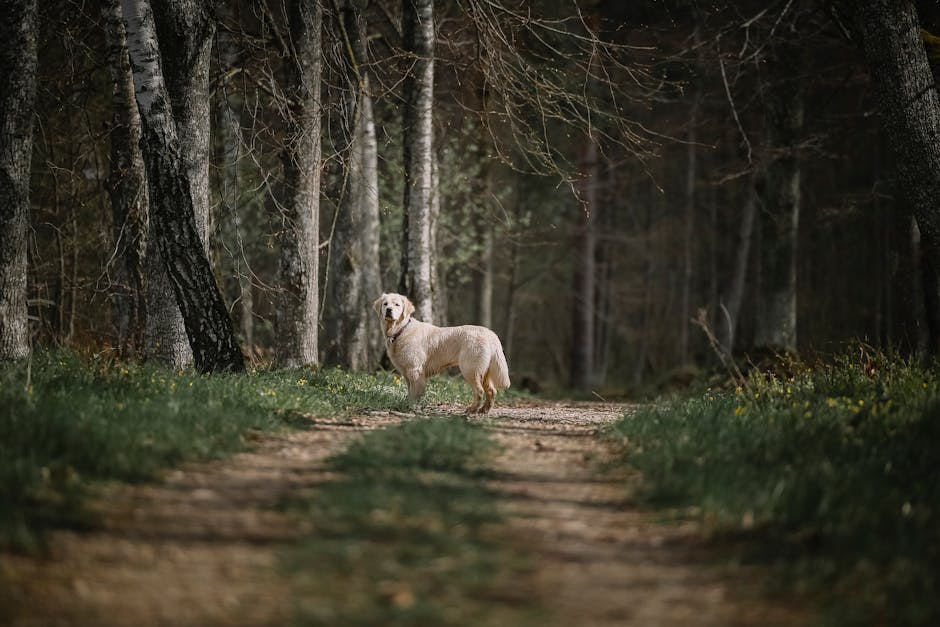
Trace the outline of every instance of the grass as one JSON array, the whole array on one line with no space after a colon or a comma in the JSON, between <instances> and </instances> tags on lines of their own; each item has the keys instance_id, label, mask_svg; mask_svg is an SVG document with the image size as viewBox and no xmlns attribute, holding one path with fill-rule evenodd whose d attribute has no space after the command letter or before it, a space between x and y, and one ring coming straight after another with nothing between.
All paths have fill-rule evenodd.
<instances>
[{"instance_id":1,"label":"grass","mask_svg":"<svg viewBox=\"0 0 940 627\"><path fill-rule=\"evenodd\" d=\"M79 527L90 523L81 505L98 482L109 480L134 482L152 479L159 470L189 460L219 457L246 448L246 433L273 431L302 423L301 414L334 415L369 410L408 409L405 388L395 375L354 375L335 369L288 371L259 371L249 374L207 376L86 357L62 351L36 353L28 364L0 365L0 547L30 550L41 548L45 530L58 527ZM457 382L442 377L430 382L428 402L468 400L467 390Z\"/></svg>"},{"instance_id":2,"label":"grass","mask_svg":"<svg viewBox=\"0 0 940 627\"><path fill-rule=\"evenodd\" d=\"M300 603L296 621L302 626L431 625L531 625L540 617L518 582L527 568L524 558L511 549L500 524L502 519L494 498L483 483L487 458L495 449L493 442L483 429L460 418L442 419L416 421L366 434L330 460L331 467L344 473L343 479L324 485L313 498L291 504L290 509L311 520L315 533L284 554L283 564L292 576Z\"/></svg>"},{"instance_id":3,"label":"grass","mask_svg":"<svg viewBox=\"0 0 940 627\"><path fill-rule=\"evenodd\" d=\"M741 540L739 559L773 565L773 582L782 590L806 596L820 603L822 624L845 625L869 624L940 625L940 478L936 463L940 432L940 371L896 358L862 352L861 357L843 357L825 365L784 364L788 375L752 373L744 386L722 392L709 390L700 398L675 400L647 407L621 420L611 433L623 443L623 459L643 472L646 479L645 498L655 505L686 508L686 512L703 518L717 535Z\"/></svg>"}]
</instances>

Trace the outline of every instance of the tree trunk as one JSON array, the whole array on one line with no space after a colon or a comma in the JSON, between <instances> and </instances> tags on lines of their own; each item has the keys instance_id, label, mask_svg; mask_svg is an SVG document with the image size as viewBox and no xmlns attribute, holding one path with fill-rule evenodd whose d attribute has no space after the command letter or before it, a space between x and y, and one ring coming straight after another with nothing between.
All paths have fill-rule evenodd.
<instances>
[{"instance_id":1,"label":"tree trunk","mask_svg":"<svg viewBox=\"0 0 940 627\"><path fill-rule=\"evenodd\" d=\"M404 80L403 149L405 174L404 197L405 217L401 289L412 301L416 307L415 315L420 321L433 322L433 307L431 283L432 258L430 224L432 184L431 167L433 139L434 30L433 15L433 0L403 0L403 42L406 52L413 56L413 63Z\"/></svg>"},{"instance_id":2,"label":"tree trunk","mask_svg":"<svg viewBox=\"0 0 940 627\"><path fill-rule=\"evenodd\" d=\"M890 209L892 242L888 269L891 286L889 291L891 319L889 330L889 345L903 355L919 357L923 357L930 339L924 324L924 298L926 287L918 270L918 262L920 241L917 226L913 217L900 202Z\"/></svg>"},{"instance_id":3,"label":"tree trunk","mask_svg":"<svg viewBox=\"0 0 940 627\"><path fill-rule=\"evenodd\" d=\"M30 353L27 310L27 238L32 137L37 68L37 10L35 0L20 0L4 3L6 17L0 20L0 37L3 43L0 53L0 360L13 360L27 357Z\"/></svg>"},{"instance_id":4,"label":"tree trunk","mask_svg":"<svg viewBox=\"0 0 940 627\"><path fill-rule=\"evenodd\" d=\"M570 359L570 384L572 388L587 389L594 385L595 263L596 248L595 217L597 210L597 148L592 137L587 136L584 140L579 169L583 177L578 184L578 194L582 204L579 212L576 233L573 281L572 328Z\"/></svg>"},{"instance_id":5,"label":"tree trunk","mask_svg":"<svg viewBox=\"0 0 940 627\"><path fill-rule=\"evenodd\" d=\"M140 150L140 119L134 95L133 77L127 51L127 45L120 0L109 0L104 11L108 52L108 61L112 82L112 122L108 189L112 212L113 248L112 310L116 329L115 344L120 355L126 356L133 350L141 348L145 321L146 297L144 274L145 249L148 217L146 184L143 157Z\"/></svg>"},{"instance_id":6,"label":"tree trunk","mask_svg":"<svg viewBox=\"0 0 940 627\"><path fill-rule=\"evenodd\" d=\"M641 386L646 375L649 349L651 320L653 316L654 299L653 290L657 271L651 239L651 230L653 225L651 196L648 184L643 187L642 193L635 194L632 204L642 206L643 214L636 219L641 234L639 246L643 269L642 278L642 300L640 304L638 319L633 326L637 329L638 340L634 352L635 356L632 381L635 387ZM639 213L638 209L633 210Z\"/></svg>"},{"instance_id":7,"label":"tree trunk","mask_svg":"<svg viewBox=\"0 0 940 627\"><path fill-rule=\"evenodd\" d=\"M338 364L354 371L371 371L376 367L381 356L381 338L375 327L371 304L382 292L379 264L379 219L377 161L377 146L369 81L364 65L366 61L365 26L361 12L354 3L347 0L340 3L340 27L347 52L344 56L347 87L349 91L342 127L346 132L342 140L346 153L344 162L343 187L335 229L330 243L331 259L325 326L327 340L324 352L326 364Z\"/></svg>"},{"instance_id":8,"label":"tree trunk","mask_svg":"<svg viewBox=\"0 0 940 627\"><path fill-rule=\"evenodd\" d=\"M438 247L438 231L441 208L441 197L439 163L436 153L432 153L432 187L430 209L430 229L432 264L432 305L436 324L443 326L448 325L448 297L446 281L446 269L444 269Z\"/></svg>"},{"instance_id":9,"label":"tree trunk","mask_svg":"<svg viewBox=\"0 0 940 627\"><path fill-rule=\"evenodd\" d=\"M485 147L489 141L489 132L481 122L479 130L481 169L475 184L480 201L480 209L475 218L476 238L479 248L477 253L476 300L477 309L474 323L492 329L494 241L493 213L492 209L493 199L492 167L485 155ZM481 99L482 116L487 116L487 94L484 89Z\"/></svg>"},{"instance_id":10,"label":"tree trunk","mask_svg":"<svg viewBox=\"0 0 940 627\"><path fill-rule=\"evenodd\" d=\"M917 11L914 3L891 0L859 0L856 4L857 25L873 84L880 100L881 116L884 131L897 163L900 187L915 217L920 232L924 275L930 282L926 287L925 303L936 302L940 293L940 206L936 203L940 195L940 100L921 37ZM933 355L940 351L940 307L928 307L929 350Z\"/></svg>"},{"instance_id":11,"label":"tree trunk","mask_svg":"<svg viewBox=\"0 0 940 627\"><path fill-rule=\"evenodd\" d=\"M594 370L595 383L602 386L607 379L608 368L610 363L612 322L615 318L612 314L614 285L614 256L615 244L610 235L618 232L617 211L607 211L600 215L598 225L599 231L596 255L595 315ZM610 170L605 168L605 187L609 189ZM610 207L609 198L597 199Z\"/></svg>"},{"instance_id":12,"label":"tree trunk","mask_svg":"<svg viewBox=\"0 0 940 627\"><path fill-rule=\"evenodd\" d=\"M801 174L798 146L802 132L804 107L802 90L798 83L787 81L770 86L765 92L765 131L770 160L766 167L761 187L764 209L760 221L762 234L757 326L755 333L755 344L759 348L795 354L797 347L797 271L796 256L798 223L801 194L800 188ZM776 49L771 65L789 73L800 66L800 52L794 47L784 44Z\"/></svg>"},{"instance_id":13,"label":"tree trunk","mask_svg":"<svg viewBox=\"0 0 940 627\"><path fill-rule=\"evenodd\" d=\"M131 65L134 73L135 93L141 118L144 153L151 206L151 232L157 237L150 242L159 252L183 318L196 366L202 372L244 369L244 362L235 338L230 318L213 275L203 242L198 231L191 182L183 159L169 96L160 67L160 54L153 13L148 0L122 0Z\"/></svg>"},{"instance_id":14,"label":"tree trunk","mask_svg":"<svg viewBox=\"0 0 940 627\"><path fill-rule=\"evenodd\" d=\"M697 178L697 131L700 93L697 88L694 98L689 119L689 129L687 134L686 201L684 221L683 254L683 272L682 297L680 318L680 363L684 365L689 362L689 332L691 327L692 311L691 298L693 275L694 252L695 212L696 199L695 190Z\"/></svg>"},{"instance_id":15,"label":"tree trunk","mask_svg":"<svg viewBox=\"0 0 940 627\"><path fill-rule=\"evenodd\" d=\"M276 359L277 366L292 368L318 363L318 307L319 203L321 140L320 128L321 114L320 98L322 9L320 3L301 0L290 0L288 9L291 49L291 58L286 61L286 93L290 100L287 137L282 155L284 174L281 206L280 255L280 304L276 321L277 334Z\"/></svg>"},{"instance_id":16,"label":"tree trunk","mask_svg":"<svg viewBox=\"0 0 940 627\"><path fill-rule=\"evenodd\" d=\"M191 186L190 192L197 230L204 250L208 253L209 207L209 191L208 178L210 126L209 67L215 23L209 4L191 0L156 0L154 14L157 37L165 49L174 51L161 59L161 67L172 107L180 149L180 161ZM166 295L173 290L158 248L151 246L148 251L147 264L148 275L146 351L148 359L178 369L191 364L193 357L180 307ZM159 237L151 224L149 238Z\"/></svg>"},{"instance_id":17,"label":"tree trunk","mask_svg":"<svg viewBox=\"0 0 940 627\"><path fill-rule=\"evenodd\" d=\"M502 330L502 336L504 352L508 360L512 361L517 312L517 304L520 285L519 270L521 262L521 252L519 242L526 229L522 226L525 215L522 206L526 191L525 184L521 179L514 188L513 209L507 232L509 243L507 266L508 271L505 315Z\"/></svg>"},{"instance_id":18,"label":"tree trunk","mask_svg":"<svg viewBox=\"0 0 940 627\"><path fill-rule=\"evenodd\" d=\"M740 318L748 271L758 199L757 199L753 176L746 181L744 192L745 201L739 227L735 249L735 259L730 284L727 295L727 302L723 303L719 326L719 340L726 353L732 355L740 323Z\"/></svg>"},{"instance_id":19,"label":"tree trunk","mask_svg":"<svg viewBox=\"0 0 940 627\"><path fill-rule=\"evenodd\" d=\"M473 323L492 329L492 316L494 261L494 227L488 211L478 217L478 233L480 248L478 255L479 271L477 279L477 311L476 318Z\"/></svg>"}]
</instances>

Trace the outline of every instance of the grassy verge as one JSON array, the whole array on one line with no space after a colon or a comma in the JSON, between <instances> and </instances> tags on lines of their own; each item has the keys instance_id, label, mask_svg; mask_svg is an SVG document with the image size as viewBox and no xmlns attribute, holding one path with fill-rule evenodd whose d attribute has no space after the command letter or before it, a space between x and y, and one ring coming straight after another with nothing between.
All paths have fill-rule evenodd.
<instances>
[{"instance_id":1,"label":"grassy verge","mask_svg":"<svg viewBox=\"0 0 940 627\"><path fill-rule=\"evenodd\" d=\"M95 482L106 480L140 481L152 478L157 471L185 460L219 457L244 448L248 431L273 431L298 423L298 414L332 415L364 410L407 409L405 386L393 375L378 376L352 375L336 369L269 372L235 375L202 376L76 356L67 352L37 353L30 363L0 366L0 546L31 550L41 545L44 530L55 527L80 526L87 522L81 506ZM456 382L441 378L432 382L428 395L430 401L467 400L467 391Z\"/></svg>"},{"instance_id":2,"label":"grassy verge","mask_svg":"<svg viewBox=\"0 0 940 627\"><path fill-rule=\"evenodd\" d=\"M645 473L647 499L654 504L686 507L689 514L703 517L717 533L743 539L741 558L774 565L774 581L784 589L817 598L823 608L821 623L846 625L867 624L940 625L940 571L940 477L936 463L940 434L940 372L879 355L863 355L861 359L839 359L833 364L810 367L789 363L789 375L752 374L744 385L727 392L708 392L701 398L673 401L644 409L619 421L612 434L623 442L624 459Z\"/></svg>"},{"instance_id":3,"label":"grassy verge","mask_svg":"<svg viewBox=\"0 0 940 627\"><path fill-rule=\"evenodd\" d=\"M324 485L313 499L292 503L290 508L313 521L314 534L284 554L283 564L292 575L299 599L298 624L306 626L505 625L534 624L539 612L529 604L519 580L526 562L509 548L498 527L501 519L493 495L484 487L485 464L494 444L482 428L457 418L416 421L365 435L329 461L332 468L344 472L344 479Z\"/></svg>"}]
</instances>

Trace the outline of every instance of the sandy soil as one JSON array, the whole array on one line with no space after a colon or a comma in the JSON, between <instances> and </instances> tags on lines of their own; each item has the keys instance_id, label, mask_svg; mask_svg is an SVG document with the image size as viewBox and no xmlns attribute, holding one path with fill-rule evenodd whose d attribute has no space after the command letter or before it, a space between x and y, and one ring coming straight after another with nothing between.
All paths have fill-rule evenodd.
<instances>
[{"instance_id":1,"label":"sandy soil","mask_svg":"<svg viewBox=\"0 0 940 627\"><path fill-rule=\"evenodd\" d=\"M46 558L0 554L0 577L15 614L0 622L14 626L174 626L280 626L289 622L293 605L289 584L277 571L276 551L285 543L309 531L272 507L286 496L333 479L323 461L359 432L393 424L407 418L396 415L375 415L345 419L311 419L311 429L275 437L259 437L256 449L224 461L187 466L170 472L160 484L142 486L110 485L95 506L101 522L92 533L56 532ZM559 626L800 625L806 622L797 611L756 600L752 593L756 572L719 570L706 560L703 540L696 525L662 525L632 504L630 491L640 477L598 472L611 453L594 435L598 428L622 415L624 406L594 403L536 403L497 408L489 418L473 418L491 429L502 445L492 486L505 494L505 506L519 541L534 557L534 582L527 582Z\"/></svg>"}]
</instances>

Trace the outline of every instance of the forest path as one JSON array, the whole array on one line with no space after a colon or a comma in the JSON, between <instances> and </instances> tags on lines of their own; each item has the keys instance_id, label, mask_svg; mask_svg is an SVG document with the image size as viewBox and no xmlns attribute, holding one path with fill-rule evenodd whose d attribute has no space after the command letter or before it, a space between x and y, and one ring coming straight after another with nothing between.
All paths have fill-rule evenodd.
<instances>
[{"instance_id":1,"label":"forest path","mask_svg":"<svg viewBox=\"0 0 940 627\"><path fill-rule=\"evenodd\" d=\"M95 506L101 520L90 533L56 532L47 559L0 554L0 579L7 589L0 604L14 607L11 626L197 627L289 625L293 609L290 582L277 570L276 553L284 544L311 531L274 507L285 497L334 479L324 460L360 432L401 422L397 415L374 415L344 419L311 419L311 429L262 438L255 450L222 461L188 465L168 473L160 485L110 486ZM503 447L492 465L497 474L490 485L504 495L503 505L520 546L533 556L533 590L558 626L796 625L806 623L795 612L729 591L754 585L748 573L720 571L705 560L700 530L693 524L662 525L630 503L630 489L639 483L639 476L598 471L613 452L595 435L598 428L621 417L625 407L613 404L540 402L497 407L490 417L472 419L488 427Z\"/></svg>"}]
</instances>

